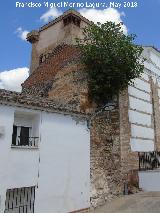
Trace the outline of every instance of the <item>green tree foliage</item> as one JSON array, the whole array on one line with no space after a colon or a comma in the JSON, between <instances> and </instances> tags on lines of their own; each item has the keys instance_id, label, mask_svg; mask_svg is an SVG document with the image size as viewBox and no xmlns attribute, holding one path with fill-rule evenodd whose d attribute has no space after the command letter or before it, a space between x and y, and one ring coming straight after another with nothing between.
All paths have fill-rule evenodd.
<instances>
[{"instance_id":1,"label":"green tree foliage","mask_svg":"<svg viewBox=\"0 0 160 213\"><path fill-rule=\"evenodd\" d=\"M81 48L82 54L82 58L83 62L86 66L86 69L88 74L89 90L90 98L98 104L104 104L111 99L109 98L119 94L119 92L126 88L133 83L134 79L140 76L143 71L144 67L143 65L144 59L140 59L143 48L134 44L135 34L127 35L123 34L122 29L122 23L118 24L111 22L107 22L103 24L97 23L97 25L94 24L87 27L83 30L84 35L84 39L77 39L77 45Z\"/></svg>"}]
</instances>

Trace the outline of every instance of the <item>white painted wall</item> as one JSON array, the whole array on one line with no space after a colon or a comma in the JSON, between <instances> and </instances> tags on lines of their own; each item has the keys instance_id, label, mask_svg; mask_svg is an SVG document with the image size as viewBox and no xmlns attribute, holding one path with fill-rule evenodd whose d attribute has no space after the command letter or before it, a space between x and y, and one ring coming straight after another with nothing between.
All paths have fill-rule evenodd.
<instances>
[{"instance_id":1,"label":"white painted wall","mask_svg":"<svg viewBox=\"0 0 160 213\"><path fill-rule=\"evenodd\" d=\"M149 77L147 73L146 74L145 72L141 74L141 78L147 81L149 81ZM144 71L146 71L145 68Z\"/></svg>"},{"instance_id":2,"label":"white painted wall","mask_svg":"<svg viewBox=\"0 0 160 213\"><path fill-rule=\"evenodd\" d=\"M143 56L147 59L144 63L144 72L139 79L135 79L134 84L135 82L134 86L129 86L128 88L129 100L129 119L131 126L131 136L130 140L131 150L133 151L146 152L153 151L155 147L154 142L154 137L155 131L153 128L153 120L152 122L153 114L153 108L151 95L151 91L150 78L152 78L153 82L158 84L160 87L160 81L157 76L160 76L160 54L155 50L152 48L148 47L144 47ZM160 90L158 90L159 98L160 96Z\"/></svg>"},{"instance_id":3,"label":"white painted wall","mask_svg":"<svg viewBox=\"0 0 160 213\"><path fill-rule=\"evenodd\" d=\"M37 185L36 196L35 213L63 213L89 207L90 171L90 137L86 122L80 122L78 125L75 120L68 116L22 109L0 105L0 126L3 126L4 130L4 135L0 139L0 196L1 198L0 213L4 212L4 208L6 193L7 189L26 187ZM38 113L40 117L39 122L40 142L39 149L29 149L11 148L13 126L14 120L14 112L23 111L29 113Z\"/></svg>"},{"instance_id":4,"label":"white painted wall","mask_svg":"<svg viewBox=\"0 0 160 213\"><path fill-rule=\"evenodd\" d=\"M130 85L128 89L129 95L142 99L143 99L147 101L151 101L151 99L150 94L139 90L136 88L131 86Z\"/></svg>"},{"instance_id":5,"label":"white painted wall","mask_svg":"<svg viewBox=\"0 0 160 213\"><path fill-rule=\"evenodd\" d=\"M154 73L157 73L155 74L160 75L160 53L154 49L150 47L143 47L144 51L143 52L143 56L147 59L144 63L145 67L146 68Z\"/></svg>"},{"instance_id":6,"label":"white painted wall","mask_svg":"<svg viewBox=\"0 0 160 213\"><path fill-rule=\"evenodd\" d=\"M160 68L160 53L159 56L156 54L152 52L150 52L150 58L153 63L154 64L158 67Z\"/></svg>"},{"instance_id":7,"label":"white painted wall","mask_svg":"<svg viewBox=\"0 0 160 213\"><path fill-rule=\"evenodd\" d=\"M149 93L151 92L150 84L140 79L135 79L134 84L136 88L143 90Z\"/></svg>"},{"instance_id":8,"label":"white painted wall","mask_svg":"<svg viewBox=\"0 0 160 213\"><path fill-rule=\"evenodd\" d=\"M21 187L21 185L27 186L31 184L35 184L37 182L38 164L38 150L28 149L11 149L12 137L13 126L14 116L14 108L5 106L0 106L0 121L2 126L3 124L5 131L4 136L0 138L0 183L4 183L0 185L0 187L11 188L9 187L17 188Z\"/></svg>"},{"instance_id":9,"label":"white painted wall","mask_svg":"<svg viewBox=\"0 0 160 213\"><path fill-rule=\"evenodd\" d=\"M133 110L129 110L129 119L131 123L146 125L146 126L151 127L151 115L138 112Z\"/></svg>"},{"instance_id":10,"label":"white painted wall","mask_svg":"<svg viewBox=\"0 0 160 213\"><path fill-rule=\"evenodd\" d=\"M148 61L145 61L144 64L145 68L146 68L154 73L158 75L160 75L160 68L157 67L153 64Z\"/></svg>"},{"instance_id":11,"label":"white painted wall","mask_svg":"<svg viewBox=\"0 0 160 213\"><path fill-rule=\"evenodd\" d=\"M0 122L1 124L4 128L4 135L0 139L0 190L0 194L2 198L2 207L0 211L4 213L4 204L5 200L6 190L12 188L17 188L36 185L38 180L38 158L39 154L38 150L34 149L29 149L11 148L12 138L13 125L14 121L14 116L15 108L11 107L5 106L0 105ZM26 111L28 110L23 110Z\"/></svg>"},{"instance_id":12,"label":"white painted wall","mask_svg":"<svg viewBox=\"0 0 160 213\"><path fill-rule=\"evenodd\" d=\"M37 193L36 208L36 212L45 212L49 213L58 212L63 213L85 208L89 207L90 204L89 197L90 159L90 154L89 133L86 127L86 123L81 123L77 124L72 118L68 116L56 115L53 116L49 113L42 113L42 124L41 128L42 136L41 134L40 155L41 162L40 165L40 175L38 184L39 186L39 193Z\"/></svg>"},{"instance_id":13,"label":"white painted wall","mask_svg":"<svg viewBox=\"0 0 160 213\"><path fill-rule=\"evenodd\" d=\"M135 109L133 110L141 111L143 112L152 114L153 110L152 108L152 104L144 101L142 100L140 100L136 98L130 96L129 99L130 110L131 109Z\"/></svg>"},{"instance_id":14,"label":"white painted wall","mask_svg":"<svg viewBox=\"0 0 160 213\"><path fill-rule=\"evenodd\" d=\"M131 149L132 151L141 152L147 152L154 151L154 140L147 140L136 138L132 138L130 139Z\"/></svg>"},{"instance_id":15,"label":"white painted wall","mask_svg":"<svg viewBox=\"0 0 160 213\"><path fill-rule=\"evenodd\" d=\"M135 79L135 86L129 86L128 90L129 98L129 119L131 126L131 134L130 143L132 151L143 152L150 152L155 150L154 137L155 132L154 132L152 119L153 115L153 108L151 94L151 86L149 81L150 77L156 85L157 82L160 88L160 79L159 81L160 73L160 55L157 51L152 48L148 47L144 47L143 56L147 59L144 63L144 68L145 66L144 72L146 72L141 75L141 79ZM139 187L146 191L160 191L160 170L156 170L152 171L139 171ZM158 95L160 99L160 89L158 89Z\"/></svg>"},{"instance_id":16,"label":"white painted wall","mask_svg":"<svg viewBox=\"0 0 160 213\"><path fill-rule=\"evenodd\" d=\"M139 174L139 187L143 189L145 191L160 191L160 170L155 170L151 171L140 171Z\"/></svg>"},{"instance_id":17,"label":"white painted wall","mask_svg":"<svg viewBox=\"0 0 160 213\"><path fill-rule=\"evenodd\" d=\"M131 133L133 137L139 137L143 138L154 139L154 130L150 128L140 126L132 124L131 127Z\"/></svg>"},{"instance_id":18,"label":"white painted wall","mask_svg":"<svg viewBox=\"0 0 160 213\"><path fill-rule=\"evenodd\" d=\"M144 72L139 79L136 79L135 82L134 86L129 86L128 88L129 100L129 119L131 126L131 136L130 140L131 150L134 151L143 152L147 152L155 150L154 137L155 131L153 128L153 108L151 94L152 93L151 88L150 81L149 81L152 77L153 82L159 86L160 88L160 82L159 78L160 74L160 55L157 51L152 48L148 47L144 47L143 56L147 59L144 63ZM158 93L159 99L160 97L160 89L158 89ZM159 100L159 105L160 103L160 99Z\"/></svg>"}]
</instances>

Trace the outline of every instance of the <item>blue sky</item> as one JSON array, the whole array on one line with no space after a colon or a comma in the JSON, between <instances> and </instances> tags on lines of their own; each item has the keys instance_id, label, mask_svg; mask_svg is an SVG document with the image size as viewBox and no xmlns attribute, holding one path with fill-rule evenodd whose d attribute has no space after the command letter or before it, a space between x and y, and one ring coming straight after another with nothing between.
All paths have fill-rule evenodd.
<instances>
[{"instance_id":1,"label":"blue sky","mask_svg":"<svg viewBox=\"0 0 160 213\"><path fill-rule=\"evenodd\" d=\"M52 16L47 15L47 11L50 9L45 7L42 0L33 0L32 2L37 2L42 4L41 8L19 7L16 8L16 2L25 3L23 2L29 3L32 1L25 0L26 1L18 0L20 1L12 0L6 0L1 2L0 9L0 25L1 29L0 36L0 47L1 51L0 70L0 88L6 87L2 83L4 84L3 80L4 76L2 76L3 71L7 71L14 70L14 75L12 75L11 80L12 82L12 78L16 78L15 71L18 76L17 68L28 68L30 63L31 45L25 41L25 36L27 32L40 27L45 24L46 19L50 20L50 18L54 19L57 15L70 8L64 8L52 9ZM68 0L68 2L95 3L101 2L108 6L110 2L118 3L122 4L120 9L115 8L110 11L105 8L105 13L103 8L96 8L93 12L88 9L88 13L84 8L81 10L82 14L89 18L93 19L93 21L103 21L106 19L110 18L116 21L123 21L129 34L134 32L137 36L136 43L144 45L153 45L160 49L160 28L159 24L160 16L160 0L137 0L138 6L135 8L125 8L124 5L125 0L110 1L108 0ZM56 3L61 2L61 0L49 0L48 3ZM27 77L26 70L25 71L25 75L21 81ZM129 0L125 2L137 2ZM76 7L73 9L81 9ZM8 76L7 76L7 80L10 80Z\"/></svg>"}]
</instances>

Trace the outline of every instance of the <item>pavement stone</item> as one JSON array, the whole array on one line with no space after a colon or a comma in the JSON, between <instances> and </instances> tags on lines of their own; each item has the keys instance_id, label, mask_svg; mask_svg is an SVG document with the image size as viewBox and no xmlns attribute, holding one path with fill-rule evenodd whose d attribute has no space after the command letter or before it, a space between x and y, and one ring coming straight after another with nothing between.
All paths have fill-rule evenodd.
<instances>
[{"instance_id":1,"label":"pavement stone","mask_svg":"<svg viewBox=\"0 0 160 213\"><path fill-rule=\"evenodd\" d=\"M92 211L90 212L95 213L160 213L160 192L143 192L139 193L136 193L138 194L124 196L120 198L118 198L103 206Z\"/></svg>"}]
</instances>

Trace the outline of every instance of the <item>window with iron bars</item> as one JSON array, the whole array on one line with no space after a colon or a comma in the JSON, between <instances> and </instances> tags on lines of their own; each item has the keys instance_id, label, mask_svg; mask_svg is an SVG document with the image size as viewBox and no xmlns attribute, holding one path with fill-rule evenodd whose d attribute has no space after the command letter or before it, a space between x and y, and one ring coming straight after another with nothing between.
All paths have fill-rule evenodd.
<instances>
[{"instance_id":1,"label":"window with iron bars","mask_svg":"<svg viewBox=\"0 0 160 213\"><path fill-rule=\"evenodd\" d=\"M34 209L35 195L35 186L30 186L32 187L27 187L11 189L8 189L6 193L5 209L4 213L34 213Z\"/></svg>"}]
</instances>

